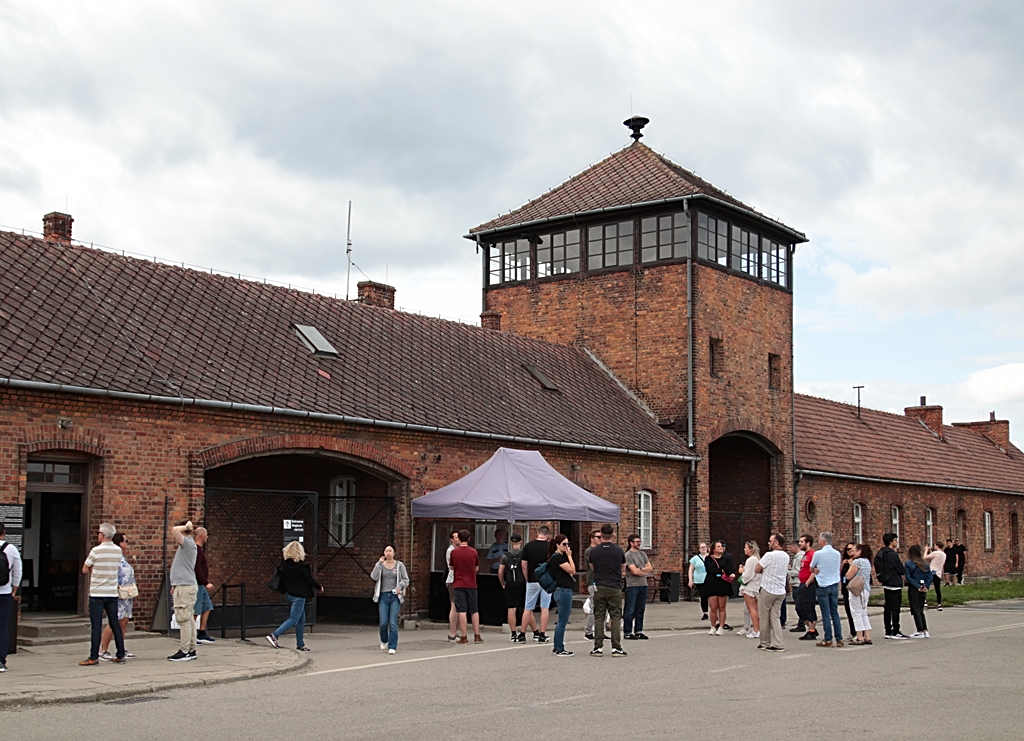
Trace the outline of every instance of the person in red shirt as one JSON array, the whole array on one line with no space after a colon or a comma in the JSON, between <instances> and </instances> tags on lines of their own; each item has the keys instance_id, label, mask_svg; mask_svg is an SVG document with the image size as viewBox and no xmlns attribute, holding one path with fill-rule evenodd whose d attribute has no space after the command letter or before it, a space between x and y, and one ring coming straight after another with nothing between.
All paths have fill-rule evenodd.
<instances>
[{"instance_id":1,"label":"person in red shirt","mask_svg":"<svg viewBox=\"0 0 1024 741\"><path fill-rule=\"evenodd\" d=\"M464 644L468 643L467 626L467 615L471 621L474 632L474 643L481 643L480 627L477 591L477 575L479 568L479 558L476 549L469 545L470 534L468 530L459 530L459 544L451 553L450 560L454 574L453 588L455 609L457 614L457 643Z\"/></svg>"},{"instance_id":2,"label":"person in red shirt","mask_svg":"<svg viewBox=\"0 0 1024 741\"><path fill-rule=\"evenodd\" d=\"M798 574L799 585L796 592L795 601L798 614L806 629L806 633L798 640L815 640L819 637L816 628L816 617L815 602L816 586L811 570L811 562L815 552L812 546L813 542L810 535L805 534L800 537L798 544L803 556Z\"/></svg>"}]
</instances>

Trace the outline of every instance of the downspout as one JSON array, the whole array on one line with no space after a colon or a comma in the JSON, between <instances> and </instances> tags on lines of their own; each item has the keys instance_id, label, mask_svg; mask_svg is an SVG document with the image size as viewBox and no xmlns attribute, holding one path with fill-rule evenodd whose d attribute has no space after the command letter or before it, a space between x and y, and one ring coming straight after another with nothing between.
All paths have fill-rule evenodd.
<instances>
[{"instance_id":1,"label":"downspout","mask_svg":"<svg viewBox=\"0 0 1024 741\"><path fill-rule=\"evenodd\" d=\"M686 310L687 314L687 446L689 451L694 451L694 367L694 318L693 265L696 231L688 205L689 201L683 201L683 208L691 220L690 224L691 252L687 260ZM685 566L690 552L692 535L691 531L690 498L695 492L694 483L696 476L696 460L691 460L685 484L684 525L685 537L683 564Z\"/></svg>"},{"instance_id":2,"label":"downspout","mask_svg":"<svg viewBox=\"0 0 1024 741\"><path fill-rule=\"evenodd\" d=\"M795 414L795 372L794 363L795 356L793 334L794 319L793 282L793 260L794 248L789 246L787 272L791 297L790 306L790 383L791 406L790 408L791 424L791 464L794 477L793 490L793 530L792 534L794 541L798 536L798 516L799 512L798 497L798 487L802 474L796 473L797 463L797 448Z\"/></svg>"}]
</instances>

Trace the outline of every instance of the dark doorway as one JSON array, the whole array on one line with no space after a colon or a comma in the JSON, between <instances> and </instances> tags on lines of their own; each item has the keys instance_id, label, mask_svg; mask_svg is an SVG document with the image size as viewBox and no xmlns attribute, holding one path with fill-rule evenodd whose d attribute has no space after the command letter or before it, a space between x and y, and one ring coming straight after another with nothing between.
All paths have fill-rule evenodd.
<instances>
[{"instance_id":1,"label":"dark doorway","mask_svg":"<svg viewBox=\"0 0 1024 741\"><path fill-rule=\"evenodd\" d=\"M81 566L81 495L68 493L42 493L40 497L38 584L35 588L39 607L44 610L73 612L77 611L78 599L79 571Z\"/></svg>"},{"instance_id":2,"label":"dark doorway","mask_svg":"<svg viewBox=\"0 0 1024 741\"><path fill-rule=\"evenodd\" d=\"M711 443L709 451L709 523L711 540L726 540L728 550L738 562L743 559L743 543L749 539L756 540L763 553L766 548L771 526L771 473L772 455L762 446L745 435L727 435Z\"/></svg>"},{"instance_id":3,"label":"dark doorway","mask_svg":"<svg viewBox=\"0 0 1024 741\"><path fill-rule=\"evenodd\" d=\"M1020 538L1018 516L1015 512L1010 514L1010 534L1011 556L1011 571L1016 572L1020 572Z\"/></svg>"}]
</instances>

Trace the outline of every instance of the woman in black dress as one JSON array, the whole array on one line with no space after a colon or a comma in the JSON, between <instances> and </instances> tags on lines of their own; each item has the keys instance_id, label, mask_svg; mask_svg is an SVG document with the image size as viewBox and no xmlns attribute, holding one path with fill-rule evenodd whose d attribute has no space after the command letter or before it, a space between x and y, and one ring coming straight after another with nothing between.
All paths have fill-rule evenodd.
<instances>
[{"instance_id":1,"label":"woman in black dress","mask_svg":"<svg viewBox=\"0 0 1024 741\"><path fill-rule=\"evenodd\" d=\"M705 588L707 590L711 625L709 635L723 635L726 622L726 607L728 598L732 595L732 583L736 578L735 567L730 556L725 553L724 544L719 540L713 542L711 551L705 560L706 573Z\"/></svg>"}]
</instances>

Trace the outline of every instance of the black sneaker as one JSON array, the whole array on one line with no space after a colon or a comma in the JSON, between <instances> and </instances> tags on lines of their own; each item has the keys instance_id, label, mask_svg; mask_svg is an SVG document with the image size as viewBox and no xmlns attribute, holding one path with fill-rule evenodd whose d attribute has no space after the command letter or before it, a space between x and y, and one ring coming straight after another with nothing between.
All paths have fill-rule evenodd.
<instances>
[{"instance_id":1,"label":"black sneaker","mask_svg":"<svg viewBox=\"0 0 1024 741\"><path fill-rule=\"evenodd\" d=\"M595 637L593 633L585 633L584 636L586 640L590 641L594 640Z\"/></svg>"},{"instance_id":2,"label":"black sneaker","mask_svg":"<svg viewBox=\"0 0 1024 741\"><path fill-rule=\"evenodd\" d=\"M544 632L538 634L535 638L538 643L548 643L549 639Z\"/></svg>"},{"instance_id":3,"label":"black sneaker","mask_svg":"<svg viewBox=\"0 0 1024 741\"><path fill-rule=\"evenodd\" d=\"M538 631L533 631L533 640L539 642L543 642L539 639L542 634Z\"/></svg>"},{"instance_id":4,"label":"black sneaker","mask_svg":"<svg viewBox=\"0 0 1024 741\"><path fill-rule=\"evenodd\" d=\"M206 632L197 634L196 642L199 644L211 644L215 642L215 639L210 636Z\"/></svg>"},{"instance_id":5,"label":"black sneaker","mask_svg":"<svg viewBox=\"0 0 1024 741\"><path fill-rule=\"evenodd\" d=\"M525 633L523 632L519 632L516 638L516 642L521 643L525 643L527 639Z\"/></svg>"},{"instance_id":6,"label":"black sneaker","mask_svg":"<svg viewBox=\"0 0 1024 741\"><path fill-rule=\"evenodd\" d=\"M628 633L623 635L623 639L626 640L635 640L635 635L631 633Z\"/></svg>"},{"instance_id":7,"label":"black sneaker","mask_svg":"<svg viewBox=\"0 0 1024 741\"><path fill-rule=\"evenodd\" d=\"M593 656L599 656L597 657L603 656L603 650L604 649L597 647L590 651L590 655Z\"/></svg>"},{"instance_id":8,"label":"black sneaker","mask_svg":"<svg viewBox=\"0 0 1024 741\"><path fill-rule=\"evenodd\" d=\"M624 650L617 648L613 648L610 654L614 657L624 657L628 655Z\"/></svg>"},{"instance_id":9,"label":"black sneaker","mask_svg":"<svg viewBox=\"0 0 1024 741\"><path fill-rule=\"evenodd\" d=\"M191 654L179 650L166 658L169 659L167 660L176 662L181 661L187 661L191 660Z\"/></svg>"},{"instance_id":10,"label":"black sneaker","mask_svg":"<svg viewBox=\"0 0 1024 741\"><path fill-rule=\"evenodd\" d=\"M785 651L786 650L782 647L768 646L764 649L768 651L779 652Z\"/></svg>"},{"instance_id":11,"label":"black sneaker","mask_svg":"<svg viewBox=\"0 0 1024 741\"><path fill-rule=\"evenodd\" d=\"M797 626L789 630L789 632L797 633L801 632L805 632L805 628L801 625L797 625Z\"/></svg>"},{"instance_id":12,"label":"black sneaker","mask_svg":"<svg viewBox=\"0 0 1024 741\"><path fill-rule=\"evenodd\" d=\"M555 655L561 657L570 657L575 655L573 651L569 650L563 649L564 650L555 652Z\"/></svg>"},{"instance_id":13,"label":"black sneaker","mask_svg":"<svg viewBox=\"0 0 1024 741\"><path fill-rule=\"evenodd\" d=\"M194 650L187 654L188 658L188 660L195 660L199 657L197 657L197 652Z\"/></svg>"},{"instance_id":14,"label":"black sneaker","mask_svg":"<svg viewBox=\"0 0 1024 741\"><path fill-rule=\"evenodd\" d=\"M302 645L304 646L298 646L297 645L296 650L302 652L310 652L311 650L308 646Z\"/></svg>"},{"instance_id":15,"label":"black sneaker","mask_svg":"<svg viewBox=\"0 0 1024 741\"><path fill-rule=\"evenodd\" d=\"M818 634L815 630L815 632L807 632L797 640L801 640L816 641L818 638Z\"/></svg>"},{"instance_id":16,"label":"black sneaker","mask_svg":"<svg viewBox=\"0 0 1024 741\"><path fill-rule=\"evenodd\" d=\"M633 634L633 639L636 640L647 640L650 638L641 632Z\"/></svg>"},{"instance_id":17,"label":"black sneaker","mask_svg":"<svg viewBox=\"0 0 1024 741\"><path fill-rule=\"evenodd\" d=\"M709 620L709 618L708 613L703 613L700 619L701 621L705 621Z\"/></svg>"},{"instance_id":18,"label":"black sneaker","mask_svg":"<svg viewBox=\"0 0 1024 741\"><path fill-rule=\"evenodd\" d=\"M722 628L727 631L732 631L733 627L727 624L722 624Z\"/></svg>"}]
</instances>

